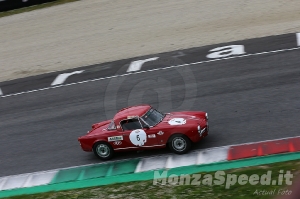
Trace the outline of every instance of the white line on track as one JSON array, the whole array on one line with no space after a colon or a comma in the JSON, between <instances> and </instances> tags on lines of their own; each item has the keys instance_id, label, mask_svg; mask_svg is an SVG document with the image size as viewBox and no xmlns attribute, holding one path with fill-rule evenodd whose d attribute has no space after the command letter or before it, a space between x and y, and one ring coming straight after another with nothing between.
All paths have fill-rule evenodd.
<instances>
[{"instance_id":1,"label":"white line on track","mask_svg":"<svg viewBox=\"0 0 300 199\"><path fill-rule=\"evenodd\" d=\"M116 75L107 77L99 78L88 80L72 83L61 85L48 87L39 89L21 92L12 94L4 95L0 96L2 98L3 98L20 95L30 93L47 90L62 87L71 86L73 85L85 83L97 81L114 78L143 73L161 70L169 69L179 67L190 66L198 64L208 63L213 62L225 60L240 58L254 56L269 54L273 53L289 51L298 50L300 49L300 47L295 47L297 48L282 49L278 50L261 52L257 53L249 54L242 55L216 59L191 63L178 65L170 66L162 68L159 68L148 70L136 72L123 74L121 75Z\"/></svg>"}]
</instances>

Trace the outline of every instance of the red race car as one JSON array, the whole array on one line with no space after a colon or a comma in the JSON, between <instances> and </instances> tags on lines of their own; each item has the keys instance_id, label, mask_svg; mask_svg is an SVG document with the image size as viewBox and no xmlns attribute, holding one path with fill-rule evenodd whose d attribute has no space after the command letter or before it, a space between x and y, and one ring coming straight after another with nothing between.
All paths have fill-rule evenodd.
<instances>
[{"instance_id":1,"label":"red race car","mask_svg":"<svg viewBox=\"0 0 300 199\"><path fill-rule=\"evenodd\" d=\"M174 153L181 154L188 152L191 148L192 143L197 142L208 135L209 128L208 121L208 114L200 111L194 111L174 112L163 114L149 105L141 105L137 106L133 106L121 109L114 117L113 119L94 124L92 125L92 129L85 135L78 138L82 149L89 152L93 151L96 156L103 160L111 159L115 151L139 150L169 147Z\"/></svg>"}]
</instances>

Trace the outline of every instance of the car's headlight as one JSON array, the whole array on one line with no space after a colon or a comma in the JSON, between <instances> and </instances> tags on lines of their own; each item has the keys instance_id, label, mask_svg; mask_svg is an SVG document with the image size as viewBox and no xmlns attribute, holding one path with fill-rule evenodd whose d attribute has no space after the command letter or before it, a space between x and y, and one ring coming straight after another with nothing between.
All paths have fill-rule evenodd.
<instances>
[{"instance_id":1,"label":"car's headlight","mask_svg":"<svg viewBox=\"0 0 300 199\"><path fill-rule=\"evenodd\" d=\"M208 120L208 113L205 113L206 120Z\"/></svg>"},{"instance_id":2,"label":"car's headlight","mask_svg":"<svg viewBox=\"0 0 300 199\"><path fill-rule=\"evenodd\" d=\"M201 126L199 124L197 128L199 133L201 133Z\"/></svg>"}]
</instances>

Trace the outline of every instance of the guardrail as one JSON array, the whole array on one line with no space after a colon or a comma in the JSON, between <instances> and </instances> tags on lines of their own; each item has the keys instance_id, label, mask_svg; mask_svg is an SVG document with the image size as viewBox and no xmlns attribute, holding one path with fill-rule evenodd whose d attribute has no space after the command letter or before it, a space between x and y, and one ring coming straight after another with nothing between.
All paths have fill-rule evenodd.
<instances>
[{"instance_id":1,"label":"guardrail","mask_svg":"<svg viewBox=\"0 0 300 199\"><path fill-rule=\"evenodd\" d=\"M26 7L30 6L44 3L53 1L57 1L55 0L0 0L0 12L7 11L24 7Z\"/></svg>"}]
</instances>

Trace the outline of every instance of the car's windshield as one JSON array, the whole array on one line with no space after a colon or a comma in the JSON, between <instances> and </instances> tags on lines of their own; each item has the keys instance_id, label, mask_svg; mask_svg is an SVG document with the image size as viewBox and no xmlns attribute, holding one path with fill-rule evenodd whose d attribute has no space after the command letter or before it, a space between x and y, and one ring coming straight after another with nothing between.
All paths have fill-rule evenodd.
<instances>
[{"instance_id":1,"label":"car's windshield","mask_svg":"<svg viewBox=\"0 0 300 199\"><path fill-rule=\"evenodd\" d=\"M163 114L156 110L152 108L141 118L145 121L145 122L151 126L155 126L156 125L160 122L161 122L164 117L164 114Z\"/></svg>"}]
</instances>

